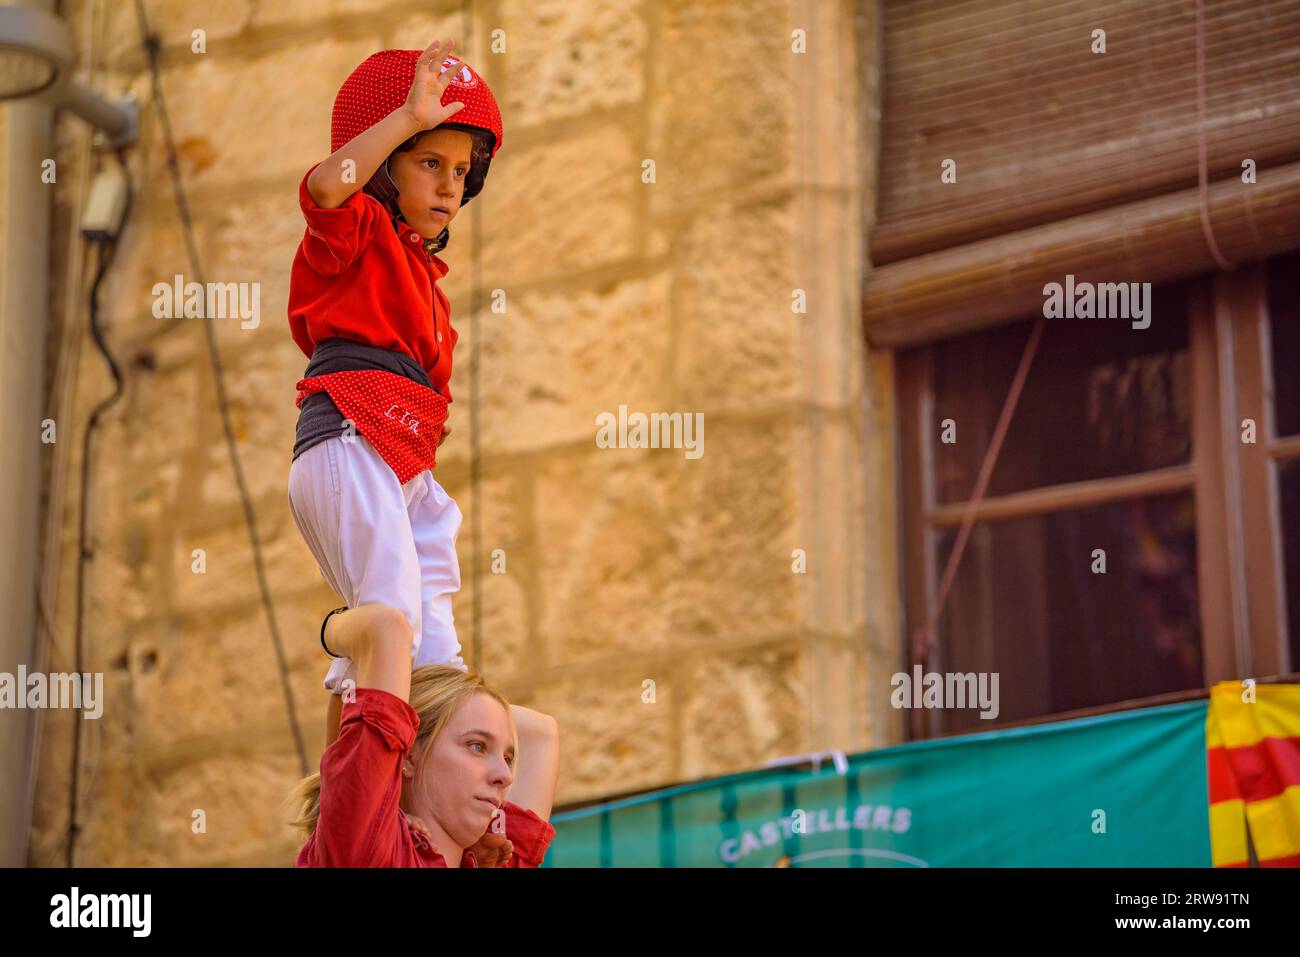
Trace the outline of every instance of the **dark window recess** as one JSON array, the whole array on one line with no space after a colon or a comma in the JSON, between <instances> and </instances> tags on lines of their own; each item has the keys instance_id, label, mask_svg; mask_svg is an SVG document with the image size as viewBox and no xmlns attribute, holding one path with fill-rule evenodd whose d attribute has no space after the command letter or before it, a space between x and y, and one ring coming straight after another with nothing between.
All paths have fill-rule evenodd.
<instances>
[{"instance_id":1,"label":"dark window recess","mask_svg":"<svg viewBox=\"0 0 1300 957\"><path fill-rule=\"evenodd\" d=\"M1270 337L1272 341L1272 370L1276 432L1279 437L1300 434L1300 252L1269 259L1267 269L1268 303L1270 318ZM1292 617L1293 631L1298 625Z\"/></svg>"},{"instance_id":2,"label":"dark window recess","mask_svg":"<svg viewBox=\"0 0 1300 957\"><path fill-rule=\"evenodd\" d=\"M1009 721L1199 687L1203 684L1196 570L1194 501L1190 492L1149 497L975 526L940 623L941 666L930 670L999 673L1000 714L996 720L981 720L978 709L943 711L947 731L976 730ZM938 565L943 568L956 535L955 529L938 534ZM1105 574L1093 573L1094 549L1105 550Z\"/></svg>"},{"instance_id":3,"label":"dark window recess","mask_svg":"<svg viewBox=\"0 0 1300 957\"><path fill-rule=\"evenodd\" d=\"M1300 460L1292 460L1278 465L1278 485L1285 588L1285 600L1288 616L1290 651L1290 670L1300 671Z\"/></svg>"},{"instance_id":4,"label":"dark window recess","mask_svg":"<svg viewBox=\"0 0 1300 957\"><path fill-rule=\"evenodd\" d=\"M993 496L1064 483L1118 476L1185 464L1191 457L1191 414L1187 332L1188 286L1179 282L1152 287L1151 327L1135 330L1126 319L1050 319L986 493ZM930 423L937 501L946 504L968 500L1031 328L1028 322L948 339L933 347L934 423ZM956 426L956 443L941 442L943 419L952 419Z\"/></svg>"}]
</instances>

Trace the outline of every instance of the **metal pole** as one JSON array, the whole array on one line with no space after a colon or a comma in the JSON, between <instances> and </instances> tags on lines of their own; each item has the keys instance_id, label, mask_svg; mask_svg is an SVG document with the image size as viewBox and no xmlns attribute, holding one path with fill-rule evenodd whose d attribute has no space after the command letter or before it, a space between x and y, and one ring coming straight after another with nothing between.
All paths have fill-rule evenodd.
<instances>
[{"instance_id":1,"label":"metal pole","mask_svg":"<svg viewBox=\"0 0 1300 957\"><path fill-rule=\"evenodd\" d=\"M51 321L47 270L53 184L41 183L42 161L53 158L52 107L35 99L8 103L3 150L3 232L0 236L0 377L0 446L6 462L0 473L0 670L16 677L19 663L34 668L37 661L36 597L39 548L38 522L41 509L41 422L48 414L44 402L46 335ZM26 866L34 782L34 745L35 713L25 708L0 709L0 867ZM50 10L53 3L39 0L27 5ZM66 442L74 436L62 428L56 438Z\"/></svg>"}]
</instances>

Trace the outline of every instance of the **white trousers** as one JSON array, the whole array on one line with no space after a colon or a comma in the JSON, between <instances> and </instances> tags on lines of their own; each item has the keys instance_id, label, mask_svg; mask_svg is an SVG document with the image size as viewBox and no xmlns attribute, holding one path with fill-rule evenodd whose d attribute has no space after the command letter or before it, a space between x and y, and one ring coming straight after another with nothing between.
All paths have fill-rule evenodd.
<instances>
[{"instance_id":1,"label":"white trousers","mask_svg":"<svg viewBox=\"0 0 1300 957\"><path fill-rule=\"evenodd\" d=\"M466 671L454 624L451 596L460 588L460 571L455 546L462 519L461 510L427 469L401 486L392 469L364 436L332 437L306 450L292 464L289 476L289 500L292 516L320 568L322 575L349 608L379 602L402 610L413 630L412 667L447 663ZM338 695L344 677L357 678L352 659L338 658L330 666L324 686Z\"/></svg>"}]
</instances>

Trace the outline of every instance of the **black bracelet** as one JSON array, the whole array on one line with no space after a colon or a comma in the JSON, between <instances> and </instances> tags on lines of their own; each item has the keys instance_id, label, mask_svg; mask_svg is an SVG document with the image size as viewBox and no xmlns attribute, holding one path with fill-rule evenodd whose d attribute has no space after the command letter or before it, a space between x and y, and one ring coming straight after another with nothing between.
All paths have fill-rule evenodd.
<instances>
[{"instance_id":1,"label":"black bracelet","mask_svg":"<svg viewBox=\"0 0 1300 957\"><path fill-rule=\"evenodd\" d=\"M330 617L336 613L348 610L348 606L342 606L331 611L326 615L321 628L321 643L322 647L328 655L334 658L345 657L334 653L329 649L325 642L325 634L326 626Z\"/></svg>"}]
</instances>

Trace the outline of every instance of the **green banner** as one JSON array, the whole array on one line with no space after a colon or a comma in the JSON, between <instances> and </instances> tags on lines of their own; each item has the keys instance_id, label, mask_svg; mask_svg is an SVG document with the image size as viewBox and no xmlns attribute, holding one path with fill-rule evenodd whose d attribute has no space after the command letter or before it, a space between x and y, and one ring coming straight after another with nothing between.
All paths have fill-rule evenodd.
<instances>
[{"instance_id":1,"label":"green banner","mask_svg":"<svg viewBox=\"0 0 1300 957\"><path fill-rule=\"evenodd\" d=\"M1059 866L1077 867L1210 866L1205 736L1206 700L910 744L850 756L847 775L827 765L817 772L787 768L745 772L553 816L556 835L543 867L792 867Z\"/></svg>"}]
</instances>

